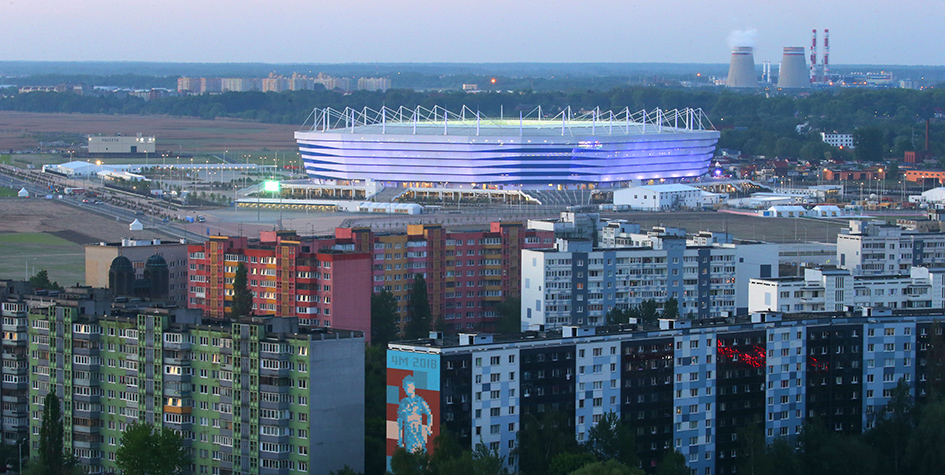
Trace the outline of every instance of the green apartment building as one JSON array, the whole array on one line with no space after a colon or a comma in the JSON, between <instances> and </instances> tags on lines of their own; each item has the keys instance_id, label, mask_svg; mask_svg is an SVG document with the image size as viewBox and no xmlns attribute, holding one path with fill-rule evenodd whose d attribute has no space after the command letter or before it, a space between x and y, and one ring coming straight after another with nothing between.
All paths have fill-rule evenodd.
<instances>
[{"instance_id":1,"label":"green apartment building","mask_svg":"<svg viewBox=\"0 0 945 475\"><path fill-rule=\"evenodd\" d=\"M124 428L135 420L160 424L181 432L193 456L192 474L252 474L327 473L348 466L357 471L363 471L364 338L360 332L300 328L296 318L257 317L236 322L202 323L199 313L177 308L110 308L106 313L84 300L57 300L46 302L31 301L28 312L29 356L29 421L30 445L34 452L38 447L44 396L52 390L60 396L65 424L65 444L92 473L116 472L116 453Z\"/></svg>"}]
</instances>

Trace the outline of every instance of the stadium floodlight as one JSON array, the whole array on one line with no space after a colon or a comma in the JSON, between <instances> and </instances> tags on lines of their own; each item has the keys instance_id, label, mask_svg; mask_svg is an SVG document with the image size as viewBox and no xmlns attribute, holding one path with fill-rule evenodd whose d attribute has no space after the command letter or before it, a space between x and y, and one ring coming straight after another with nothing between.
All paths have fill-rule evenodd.
<instances>
[{"instance_id":1,"label":"stadium floodlight","mask_svg":"<svg viewBox=\"0 0 945 475\"><path fill-rule=\"evenodd\" d=\"M269 180L264 182L264 192L272 192L276 193L280 191L280 181Z\"/></svg>"}]
</instances>

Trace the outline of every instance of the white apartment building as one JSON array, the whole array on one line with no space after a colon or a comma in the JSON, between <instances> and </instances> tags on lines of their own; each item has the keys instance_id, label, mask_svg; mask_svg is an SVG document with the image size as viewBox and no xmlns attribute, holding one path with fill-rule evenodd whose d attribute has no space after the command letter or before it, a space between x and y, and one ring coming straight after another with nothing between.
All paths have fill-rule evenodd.
<instances>
[{"instance_id":1,"label":"white apartment building","mask_svg":"<svg viewBox=\"0 0 945 475\"><path fill-rule=\"evenodd\" d=\"M778 245L757 242L713 244L705 240L687 240L686 236L662 235L649 235L649 246L595 249L589 240L557 240L556 249L522 250L522 329L553 328L568 325L601 325L606 323L605 314L616 307L636 306L649 298L661 304L669 298L676 298L681 316L705 318L748 312L748 284L751 278L767 278L778 277Z\"/></svg>"},{"instance_id":2,"label":"white apartment building","mask_svg":"<svg viewBox=\"0 0 945 475\"><path fill-rule=\"evenodd\" d=\"M850 227L837 236L837 263L840 268L847 269L858 275L874 275L906 273L913 266L924 266L936 264L945 264L945 233L939 233L912 231L880 221L863 222L859 221L850 221Z\"/></svg>"},{"instance_id":3,"label":"white apartment building","mask_svg":"<svg viewBox=\"0 0 945 475\"><path fill-rule=\"evenodd\" d=\"M792 312L830 312L843 311L850 307L856 308L879 307L912 309L921 308L945 308L945 268L912 267L909 274L865 275L855 275L849 270L832 267L806 269L804 277L788 277L764 279L751 279L749 286L749 312L769 311Z\"/></svg>"},{"instance_id":4,"label":"white apartment building","mask_svg":"<svg viewBox=\"0 0 945 475\"><path fill-rule=\"evenodd\" d=\"M842 148L854 148L854 140L852 134L828 133L821 132L822 140L823 142L835 147Z\"/></svg>"}]
</instances>

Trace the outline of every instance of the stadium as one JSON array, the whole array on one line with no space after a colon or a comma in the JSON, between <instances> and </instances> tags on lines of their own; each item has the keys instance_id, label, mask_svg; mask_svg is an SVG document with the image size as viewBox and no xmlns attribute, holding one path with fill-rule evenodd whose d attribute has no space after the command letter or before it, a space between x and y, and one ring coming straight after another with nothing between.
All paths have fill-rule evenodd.
<instances>
[{"instance_id":1,"label":"stadium","mask_svg":"<svg viewBox=\"0 0 945 475\"><path fill-rule=\"evenodd\" d=\"M579 184L613 185L634 180L677 180L698 177L707 173L719 136L700 109L680 109L631 112L628 108L618 112L594 110L573 114L569 107L556 115L545 117L540 108L514 116L487 117L464 106L458 114L439 107L418 109L315 109L295 136L307 174L318 183L351 183L363 180L382 183L387 187L438 187L467 185L490 188L568 186Z\"/></svg>"}]
</instances>

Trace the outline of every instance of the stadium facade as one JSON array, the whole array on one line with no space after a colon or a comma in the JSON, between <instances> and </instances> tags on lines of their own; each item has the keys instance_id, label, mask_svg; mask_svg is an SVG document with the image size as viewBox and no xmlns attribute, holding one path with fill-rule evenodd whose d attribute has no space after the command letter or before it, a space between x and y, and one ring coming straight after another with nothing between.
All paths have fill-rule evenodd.
<instances>
[{"instance_id":1,"label":"stadium facade","mask_svg":"<svg viewBox=\"0 0 945 475\"><path fill-rule=\"evenodd\" d=\"M439 107L417 109L315 109L306 124L306 129L295 133L306 172L315 180L351 181L369 180L406 186L433 186L471 184L487 186L543 186L593 183L600 184L656 179L675 180L698 177L707 172L719 136L700 109L680 109L631 112L628 108L618 112L595 110L574 115L569 108L550 118L543 116L540 108L517 117L491 118L465 107L458 115Z\"/></svg>"}]
</instances>

